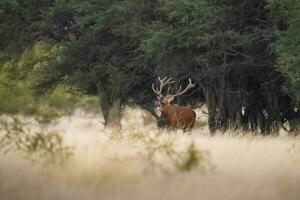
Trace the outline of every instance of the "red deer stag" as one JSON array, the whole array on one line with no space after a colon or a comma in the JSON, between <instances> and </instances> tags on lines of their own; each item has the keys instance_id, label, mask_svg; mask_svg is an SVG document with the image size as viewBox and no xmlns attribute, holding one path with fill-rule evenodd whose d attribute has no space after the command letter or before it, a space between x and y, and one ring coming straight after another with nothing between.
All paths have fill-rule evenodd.
<instances>
[{"instance_id":1,"label":"red deer stag","mask_svg":"<svg viewBox=\"0 0 300 200\"><path fill-rule=\"evenodd\" d=\"M161 111L161 115L167 128L172 129L181 129L185 132L186 131L190 131L193 127L195 122L196 114L192 109L191 107L184 106L172 105L171 103L174 99L176 97L183 94L184 93L195 86L195 84L192 84L191 80L189 78L189 83L186 88L182 90L180 85L178 92L174 94L169 94L170 88L168 88L167 95L162 95L162 91L164 86L168 84L174 83L170 77L168 80L166 76L163 80L159 76L158 78L160 83L159 88L155 86L153 82L152 87L152 88L156 95L157 95L158 101L156 102L160 111Z\"/></svg>"}]
</instances>

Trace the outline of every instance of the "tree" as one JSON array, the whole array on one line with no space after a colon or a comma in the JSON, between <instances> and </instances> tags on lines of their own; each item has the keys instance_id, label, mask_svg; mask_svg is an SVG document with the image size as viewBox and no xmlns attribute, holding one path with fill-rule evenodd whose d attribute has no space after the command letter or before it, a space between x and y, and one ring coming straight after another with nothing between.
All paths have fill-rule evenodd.
<instances>
[{"instance_id":1,"label":"tree","mask_svg":"<svg viewBox=\"0 0 300 200\"><path fill-rule=\"evenodd\" d=\"M299 76L298 63L299 59L297 42L299 38L297 32L298 10L292 6L295 0L274 1L248 0L239 1L233 0L175 0L169 1L155 0L151 1L145 0L89 0L85 1L73 0L44 0L26 1L22 0L10 1L1 1L0 24L5 30L0 32L1 48L1 60L8 61L13 77L26 77L30 74L35 74L33 88L41 94L63 85L73 90L98 96L106 126L119 127L124 105L138 105L150 112L162 127L163 123L155 112L153 102L155 98L151 90L151 83L156 80L157 75L173 77L176 81L172 89L176 90L190 78L196 83L196 88L176 100L181 104L189 104L196 107L206 104L208 109L208 122L211 132L218 130L223 131L234 128L242 128L247 131L260 131L264 133L278 132L280 126L300 118L299 109ZM27 52L33 50L38 45L46 47L46 52L23 63L17 62Z\"/></svg>"},{"instance_id":2,"label":"tree","mask_svg":"<svg viewBox=\"0 0 300 200\"><path fill-rule=\"evenodd\" d=\"M53 47L50 54L36 61L32 68L37 75L34 86L35 89L41 93L46 92L62 84L85 93L97 95L99 96L102 111L106 126L120 126L121 115L123 106L128 102L133 102L145 106L145 102L138 98L139 93L144 93L149 88L153 78L151 67L143 57L138 51L139 43L137 39L121 33L117 26L120 18L117 5L120 1L73 1L52 1L39 19L39 23L45 25L37 30L41 35L37 38L32 38L29 44L32 45L38 41L43 41ZM12 15L16 15L21 3L16 3L17 5L11 9ZM33 34L30 30L28 35Z\"/></svg>"},{"instance_id":3,"label":"tree","mask_svg":"<svg viewBox=\"0 0 300 200\"><path fill-rule=\"evenodd\" d=\"M300 38L299 34L300 28L299 24L300 20L300 2L295 0L285 0L283 1L270 1L269 6L273 13L273 15L276 20L275 28L276 28L278 40L275 42L274 47L275 51L279 56L278 62L277 66L287 77L289 81L289 85L284 89L299 102L300 98L300 67L299 69L300 61L300 44L299 46Z\"/></svg>"},{"instance_id":4,"label":"tree","mask_svg":"<svg viewBox=\"0 0 300 200\"><path fill-rule=\"evenodd\" d=\"M276 39L274 24L276 20L272 16L271 10L267 6L267 2L258 0L230 1L216 1L204 0L200 1L188 0L163 1L156 12L161 17L154 20L146 28L146 36L142 43L142 48L145 53L156 65L160 74L171 74L178 79L177 87L190 76L198 83L197 95L190 94L192 101L198 103L204 100L208 108L209 115L208 122L211 132L218 130L226 130L234 128L242 128L248 131L260 131L264 133L278 132L280 126L285 122L299 116L291 97L282 90L282 86L286 81L282 73L275 68L276 60L276 54L270 51L272 44Z\"/></svg>"}]
</instances>

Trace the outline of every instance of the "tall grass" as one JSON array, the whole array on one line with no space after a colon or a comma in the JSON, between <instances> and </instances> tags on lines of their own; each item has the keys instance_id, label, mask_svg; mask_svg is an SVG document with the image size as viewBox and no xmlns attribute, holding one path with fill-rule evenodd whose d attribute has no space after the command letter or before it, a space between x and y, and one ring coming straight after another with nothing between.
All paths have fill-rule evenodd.
<instances>
[{"instance_id":1,"label":"tall grass","mask_svg":"<svg viewBox=\"0 0 300 200\"><path fill-rule=\"evenodd\" d=\"M155 124L147 114L136 109L125 109L122 131L105 130L99 120L99 116L87 115L81 112L76 112L70 117L60 117L45 130L39 124L34 118L22 118L21 125L17 122L17 130L23 130L26 135L29 131L32 138L38 132L44 139L46 144L52 144L52 137L44 137L54 132L60 139L61 148L66 148L71 152L70 156L61 157L64 162L54 162L54 164L44 164L43 158L48 156L38 156L32 166L32 160L17 151L5 154L0 154L0 198L17 200L36 199L144 199L255 199L293 199L298 200L300 196L299 187L300 183L299 144L299 138L282 136L262 136L231 133L217 134L213 137L209 136L207 126L201 126L193 131L191 135L184 134L180 131L169 131L157 129ZM11 131L15 123L12 119L6 123L11 127L6 129ZM41 148L43 153L45 151L51 154L52 150ZM6 131L2 127L1 138L5 135ZM20 150L27 152L26 148Z\"/></svg>"},{"instance_id":2,"label":"tall grass","mask_svg":"<svg viewBox=\"0 0 300 200\"><path fill-rule=\"evenodd\" d=\"M62 137L58 133L54 132L33 132L29 129L25 129L25 124L21 120L16 117L6 118L0 120L0 130L2 133L0 141L0 153L5 154L15 154L19 155L28 160L32 161L33 163L37 163L46 165L51 164L60 164L67 158L72 155L72 148L64 145Z\"/></svg>"}]
</instances>

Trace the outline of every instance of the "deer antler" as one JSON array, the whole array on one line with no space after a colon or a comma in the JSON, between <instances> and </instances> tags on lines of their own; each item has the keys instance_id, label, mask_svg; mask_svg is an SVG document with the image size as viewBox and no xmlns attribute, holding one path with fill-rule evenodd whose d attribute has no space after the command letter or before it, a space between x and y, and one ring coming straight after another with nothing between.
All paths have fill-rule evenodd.
<instances>
[{"instance_id":1,"label":"deer antler","mask_svg":"<svg viewBox=\"0 0 300 200\"><path fill-rule=\"evenodd\" d=\"M181 84L177 93L172 95L173 94L169 94L169 96L175 97L183 94L189 90L190 89L194 87L196 85L192 83L191 80L192 79L189 79L189 83L185 89L181 91Z\"/></svg>"},{"instance_id":2,"label":"deer antler","mask_svg":"<svg viewBox=\"0 0 300 200\"><path fill-rule=\"evenodd\" d=\"M174 83L174 81L172 81L172 78L168 78L167 80L167 76L162 79L158 76L159 81L160 83L159 88L159 90L157 86L156 89L154 83L152 84L152 88L155 93L159 96L163 96L161 93L163 89L164 86L168 84Z\"/></svg>"}]
</instances>

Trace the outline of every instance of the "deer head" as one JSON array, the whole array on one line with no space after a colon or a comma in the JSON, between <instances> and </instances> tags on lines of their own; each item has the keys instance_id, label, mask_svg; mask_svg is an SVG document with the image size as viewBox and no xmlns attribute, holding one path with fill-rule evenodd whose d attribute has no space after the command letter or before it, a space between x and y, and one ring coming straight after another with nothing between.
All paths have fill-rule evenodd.
<instances>
[{"instance_id":1,"label":"deer head","mask_svg":"<svg viewBox=\"0 0 300 200\"><path fill-rule=\"evenodd\" d=\"M191 82L191 79L189 79L189 84L184 88L186 89L182 89L181 84L178 91L174 94L170 94L170 87L168 87L166 96L162 94L163 89L166 85L174 83L175 82L171 79L173 78L168 78L166 77L162 79L159 76L158 79L160 83L159 82L159 87L155 87L154 83L152 84L152 88L154 92L157 96L158 101L156 103L160 110L163 110L166 106L170 105L174 98L183 94L196 85Z\"/></svg>"}]
</instances>

